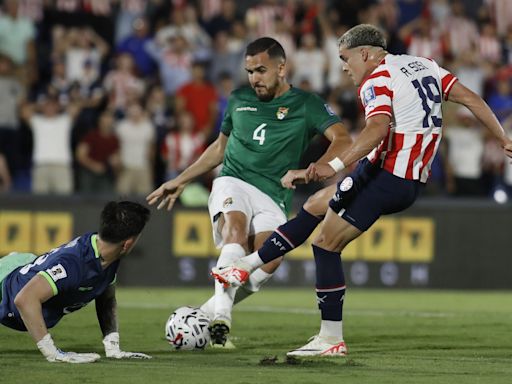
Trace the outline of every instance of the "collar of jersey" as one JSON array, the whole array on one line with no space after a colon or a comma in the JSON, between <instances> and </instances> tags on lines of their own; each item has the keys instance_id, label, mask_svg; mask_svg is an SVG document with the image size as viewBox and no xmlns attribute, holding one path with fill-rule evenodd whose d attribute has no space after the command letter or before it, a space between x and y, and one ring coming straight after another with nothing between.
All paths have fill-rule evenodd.
<instances>
[{"instance_id":1,"label":"collar of jersey","mask_svg":"<svg viewBox=\"0 0 512 384\"><path fill-rule=\"evenodd\" d=\"M97 246L97 234L93 234L91 237L91 244L95 254L95 256L98 260L100 257L100 255Z\"/></svg>"}]
</instances>

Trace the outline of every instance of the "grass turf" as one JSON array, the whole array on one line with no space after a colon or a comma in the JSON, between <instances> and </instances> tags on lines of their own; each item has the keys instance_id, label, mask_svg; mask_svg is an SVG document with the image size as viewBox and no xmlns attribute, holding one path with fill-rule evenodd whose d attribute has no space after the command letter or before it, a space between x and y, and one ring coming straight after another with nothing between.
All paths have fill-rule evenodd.
<instances>
[{"instance_id":1,"label":"grass turf","mask_svg":"<svg viewBox=\"0 0 512 384\"><path fill-rule=\"evenodd\" d=\"M285 351L304 344L319 329L319 315L316 309L314 291L306 289L266 289L235 308L232 332L237 349L232 351L213 350L172 352L164 337L163 325L174 308L184 305L199 305L208 298L211 291L204 289L126 289L118 289L119 317L122 349L152 354L153 359L148 361L120 361L103 358L97 363L84 365L50 364L45 361L27 334L0 327L0 383L145 383L211 383L273 383L310 383L436 383L510 383L512 372L512 292L478 292L367 290L350 289L345 304L344 331L349 350L348 358L320 358L286 362ZM103 353L99 328L95 317L94 304L67 316L51 332L58 347L68 351Z\"/></svg>"}]
</instances>

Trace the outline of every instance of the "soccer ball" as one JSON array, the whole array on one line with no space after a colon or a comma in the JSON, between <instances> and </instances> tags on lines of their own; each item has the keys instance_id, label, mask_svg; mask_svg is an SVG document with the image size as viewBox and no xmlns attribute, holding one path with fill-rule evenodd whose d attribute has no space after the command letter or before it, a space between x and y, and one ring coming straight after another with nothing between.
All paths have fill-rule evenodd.
<instances>
[{"instance_id":1,"label":"soccer ball","mask_svg":"<svg viewBox=\"0 0 512 384\"><path fill-rule=\"evenodd\" d=\"M177 350L187 350L204 349L210 341L210 336L208 328L210 320L206 314L198 308L194 308L187 306L176 309L170 316L165 325L165 334L166 338L172 347Z\"/></svg>"}]
</instances>

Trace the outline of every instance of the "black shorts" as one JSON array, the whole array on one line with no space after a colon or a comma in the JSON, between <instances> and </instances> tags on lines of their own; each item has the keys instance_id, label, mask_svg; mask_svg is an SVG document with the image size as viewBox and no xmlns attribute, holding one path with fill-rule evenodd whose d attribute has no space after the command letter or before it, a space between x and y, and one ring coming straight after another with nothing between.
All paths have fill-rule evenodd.
<instances>
[{"instance_id":1,"label":"black shorts","mask_svg":"<svg viewBox=\"0 0 512 384\"><path fill-rule=\"evenodd\" d=\"M398 177L381 168L370 163L366 158L359 162L357 167L353 172L338 183L336 192L329 204L330 208L341 217L360 230L365 232L380 216L402 211L413 204L424 184L415 180L409 180Z\"/></svg>"}]
</instances>

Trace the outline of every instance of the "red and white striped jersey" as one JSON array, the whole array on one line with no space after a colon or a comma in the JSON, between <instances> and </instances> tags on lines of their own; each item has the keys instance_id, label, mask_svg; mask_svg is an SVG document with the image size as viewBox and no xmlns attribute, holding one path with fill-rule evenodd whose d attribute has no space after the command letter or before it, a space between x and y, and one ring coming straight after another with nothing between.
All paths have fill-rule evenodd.
<instances>
[{"instance_id":1,"label":"red and white striped jersey","mask_svg":"<svg viewBox=\"0 0 512 384\"><path fill-rule=\"evenodd\" d=\"M378 114L385 114L391 116L391 123L386 138L368 155L368 159L398 177L426 182L430 173L430 167L440 142L442 131L442 112L441 108L442 98L447 99L449 92L457 78L446 70L438 66L435 61L421 57L405 55L394 55L388 54L375 70L364 80L359 89L359 94L365 110L365 118L367 119Z\"/></svg>"}]
</instances>

